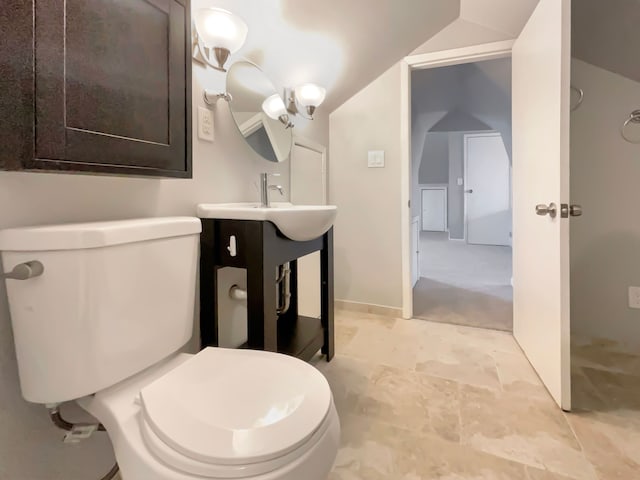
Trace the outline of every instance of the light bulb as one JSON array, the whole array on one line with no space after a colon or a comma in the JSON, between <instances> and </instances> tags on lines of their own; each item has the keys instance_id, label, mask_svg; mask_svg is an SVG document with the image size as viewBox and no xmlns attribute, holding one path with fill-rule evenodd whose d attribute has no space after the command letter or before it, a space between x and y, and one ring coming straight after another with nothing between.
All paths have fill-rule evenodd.
<instances>
[{"instance_id":1,"label":"light bulb","mask_svg":"<svg viewBox=\"0 0 640 480\"><path fill-rule=\"evenodd\" d=\"M198 10L196 17L196 28L206 47L226 49L232 54L241 48L246 39L248 31L248 26L242 19L228 11L217 8L205 8Z\"/></svg>"},{"instance_id":2,"label":"light bulb","mask_svg":"<svg viewBox=\"0 0 640 480\"><path fill-rule=\"evenodd\" d=\"M266 98L262 104L262 108L265 113L272 119L277 120L283 115L287 115L286 107L281 97L276 93Z\"/></svg>"},{"instance_id":3,"label":"light bulb","mask_svg":"<svg viewBox=\"0 0 640 480\"><path fill-rule=\"evenodd\" d=\"M299 86L295 88L295 98L300 105L304 107L317 107L324 101L326 94L326 89L312 83L308 83Z\"/></svg>"}]
</instances>

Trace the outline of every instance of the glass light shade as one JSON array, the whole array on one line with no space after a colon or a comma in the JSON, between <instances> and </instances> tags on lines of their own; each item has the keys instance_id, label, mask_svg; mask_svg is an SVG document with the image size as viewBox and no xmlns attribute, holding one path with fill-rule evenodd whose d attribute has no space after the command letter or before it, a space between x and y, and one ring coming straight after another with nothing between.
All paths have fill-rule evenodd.
<instances>
[{"instance_id":1,"label":"glass light shade","mask_svg":"<svg viewBox=\"0 0 640 480\"><path fill-rule=\"evenodd\" d=\"M320 86L310 83L299 86L295 88L295 96L297 103L304 107L317 107L323 102L326 96L326 90Z\"/></svg>"},{"instance_id":2,"label":"glass light shade","mask_svg":"<svg viewBox=\"0 0 640 480\"><path fill-rule=\"evenodd\" d=\"M196 26L198 34L201 38L205 46L209 48L221 48L229 50L230 53L234 53L242 47L246 39L248 31L248 26L242 19L228 11L217 8L204 8L198 10L196 17Z\"/></svg>"},{"instance_id":3,"label":"glass light shade","mask_svg":"<svg viewBox=\"0 0 640 480\"><path fill-rule=\"evenodd\" d=\"M272 119L277 120L283 115L287 115L286 107L281 97L276 93L266 98L263 103L262 106L263 111Z\"/></svg>"}]
</instances>

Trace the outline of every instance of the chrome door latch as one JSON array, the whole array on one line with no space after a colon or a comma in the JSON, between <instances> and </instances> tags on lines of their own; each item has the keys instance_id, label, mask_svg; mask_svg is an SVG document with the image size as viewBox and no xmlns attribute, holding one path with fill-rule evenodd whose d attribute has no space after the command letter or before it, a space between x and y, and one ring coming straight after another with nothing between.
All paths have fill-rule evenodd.
<instances>
[{"instance_id":1,"label":"chrome door latch","mask_svg":"<svg viewBox=\"0 0 640 480\"><path fill-rule=\"evenodd\" d=\"M577 217L582 215L582 209L581 205L575 204L571 204L571 205L562 203L560 211L561 213L561 218L568 218L569 216L573 216Z\"/></svg>"}]
</instances>

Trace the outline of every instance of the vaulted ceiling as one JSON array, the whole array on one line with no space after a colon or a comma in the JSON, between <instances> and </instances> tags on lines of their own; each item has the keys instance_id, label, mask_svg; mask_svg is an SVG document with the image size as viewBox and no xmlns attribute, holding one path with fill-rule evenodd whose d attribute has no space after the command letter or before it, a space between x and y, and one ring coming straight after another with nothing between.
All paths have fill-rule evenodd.
<instances>
[{"instance_id":1,"label":"vaulted ceiling","mask_svg":"<svg viewBox=\"0 0 640 480\"><path fill-rule=\"evenodd\" d=\"M261 66L279 88L312 81L325 86L328 94L324 109L330 112L403 57L414 51L430 39L437 39L441 31L452 37L451 28L464 31L455 37L457 41L466 41L465 33L473 29L476 33L481 32L488 38L516 38L538 0L256 0L192 0L193 9L214 6L230 10L244 19L250 27L246 44L230 61L246 58Z\"/></svg>"}]
</instances>

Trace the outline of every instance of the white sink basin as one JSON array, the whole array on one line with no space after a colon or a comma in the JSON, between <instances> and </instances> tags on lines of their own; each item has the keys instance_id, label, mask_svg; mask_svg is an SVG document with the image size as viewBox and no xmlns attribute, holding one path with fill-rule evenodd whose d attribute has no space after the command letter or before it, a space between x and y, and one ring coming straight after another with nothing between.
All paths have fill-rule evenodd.
<instances>
[{"instance_id":1,"label":"white sink basin","mask_svg":"<svg viewBox=\"0 0 640 480\"><path fill-rule=\"evenodd\" d=\"M242 220L254 220L269 221L275 224L284 235L292 240L305 241L319 237L328 231L333 224L337 211L337 207L330 205L311 206L303 205L294 205L290 203L278 202L272 202L269 208L262 207L257 203L197 204L197 214L199 218L229 219Z\"/></svg>"}]
</instances>

